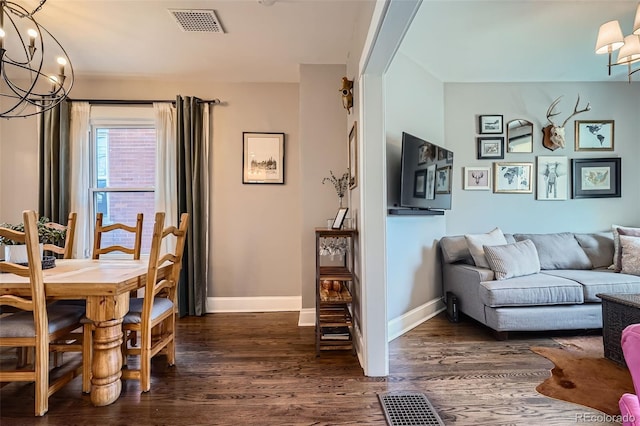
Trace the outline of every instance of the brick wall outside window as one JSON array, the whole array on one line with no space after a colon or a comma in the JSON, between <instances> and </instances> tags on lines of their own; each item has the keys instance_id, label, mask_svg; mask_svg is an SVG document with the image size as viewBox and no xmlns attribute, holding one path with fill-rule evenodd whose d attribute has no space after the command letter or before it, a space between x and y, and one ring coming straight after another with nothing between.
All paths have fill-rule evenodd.
<instances>
[{"instance_id":1,"label":"brick wall outside window","mask_svg":"<svg viewBox=\"0 0 640 426\"><path fill-rule=\"evenodd\" d=\"M106 181L103 187L116 189L137 188L153 188L155 184L156 138L155 128L109 128L107 142L106 173ZM104 224L120 222L129 225L135 225L137 213L142 212L144 215L142 243L142 253L149 253L155 212L153 192L100 192L95 195L106 197L106 211L104 211ZM114 231L103 235L101 246L115 245L132 246L134 241L133 237L128 232Z\"/></svg>"}]
</instances>

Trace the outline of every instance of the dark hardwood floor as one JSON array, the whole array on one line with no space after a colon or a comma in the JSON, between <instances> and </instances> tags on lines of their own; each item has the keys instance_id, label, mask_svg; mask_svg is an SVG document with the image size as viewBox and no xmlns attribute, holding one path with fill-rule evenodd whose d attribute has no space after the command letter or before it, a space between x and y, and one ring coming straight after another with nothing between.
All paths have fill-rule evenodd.
<instances>
[{"instance_id":1,"label":"dark hardwood floor","mask_svg":"<svg viewBox=\"0 0 640 426\"><path fill-rule=\"evenodd\" d=\"M542 396L535 391L535 386L548 376L552 363L528 350L531 345L559 346L547 334L519 334L505 341L497 341L487 329L466 318L457 324L450 324L443 315L439 315L390 343L390 375L385 378L365 378L356 358L349 352L326 352L316 358L313 327L297 327L298 312L248 314L211 314L204 317L191 317L178 320L178 343L177 366L166 368L164 356L153 361L151 392L140 394L138 381L124 382L122 396L108 407L92 407L88 395L81 395L81 378L77 378L50 398L48 414L41 418L33 417L33 385L12 383L0 389L0 425L386 425L377 395L380 391L423 391L447 425L575 425L585 415L601 415L599 411ZM591 420L589 424L616 424Z\"/></svg>"}]
</instances>

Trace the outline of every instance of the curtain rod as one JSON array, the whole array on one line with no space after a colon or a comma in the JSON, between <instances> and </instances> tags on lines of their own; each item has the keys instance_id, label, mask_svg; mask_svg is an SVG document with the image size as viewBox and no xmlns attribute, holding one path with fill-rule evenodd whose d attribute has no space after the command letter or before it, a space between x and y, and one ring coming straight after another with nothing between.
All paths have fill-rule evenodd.
<instances>
[{"instance_id":1,"label":"curtain rod","mask_svg":"<svg viewBox=\"0 0 640 426\"><path fill-rule=\"evenodd\" d=\"M177 102L174 100L130 100L108 99L74 99L68 98L68 102L88 102L89 104L100 105L150 105L154 103L171 103L175 104ZM197 103L221 104L220 100L216 98L212 100L198 100Z\"/></svg>"}]
</instances>

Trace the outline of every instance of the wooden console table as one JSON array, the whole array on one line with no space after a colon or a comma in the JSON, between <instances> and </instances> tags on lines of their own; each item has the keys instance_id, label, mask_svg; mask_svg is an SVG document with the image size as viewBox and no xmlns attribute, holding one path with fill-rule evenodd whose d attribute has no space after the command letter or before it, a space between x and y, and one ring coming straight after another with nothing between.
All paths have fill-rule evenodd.
<instances>
[{"instance_id":1,"label":"wooden console table","mask_svg":"<svg viewBox=\"0 0 640 426\"><path fill-rule=\"evenodd\" d=\"M612 360L621 365L627 366L621 346L621 341L622 331L630 324L640 323L640 294L596 294L602 300L603 340L605 357Z\"/></svg>"}]
</instances>

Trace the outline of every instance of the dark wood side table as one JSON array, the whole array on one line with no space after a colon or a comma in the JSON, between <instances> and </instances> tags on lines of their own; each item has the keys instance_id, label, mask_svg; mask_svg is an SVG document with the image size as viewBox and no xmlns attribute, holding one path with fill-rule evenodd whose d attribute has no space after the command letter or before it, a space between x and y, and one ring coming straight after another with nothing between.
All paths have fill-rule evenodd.
<instances>
[{"instance_id":1,"label":"dark wood side table","mask_svg":"<svg viewBox=\"0 0 640 426\"><path fill-rule=\"evenodd\" d=\"M621 346L621 337L623 329L631 324L640 323L640 294L597 294L602 300L603 337L604 351L605 357L612 360L621 365L626 366Z\"/></svg>"}]
</instances>

